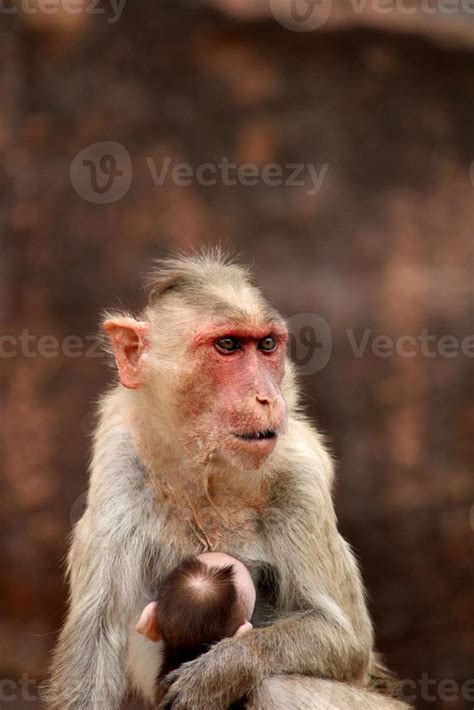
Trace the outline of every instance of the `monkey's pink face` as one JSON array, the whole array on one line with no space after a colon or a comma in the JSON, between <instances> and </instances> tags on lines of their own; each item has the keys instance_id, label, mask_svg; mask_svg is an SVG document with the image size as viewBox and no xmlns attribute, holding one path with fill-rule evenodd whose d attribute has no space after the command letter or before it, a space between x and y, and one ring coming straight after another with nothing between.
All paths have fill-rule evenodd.
<instances>
[{"instance_id":1,"label":"monkey's pink face","mask_svg":"<svg viewBox=\"0 0 474 710\"><path fill-rule=\"evenodd\" d=\"M219 456L246 469L258 469L274 450L286 418L286 407L281 392L281 384L284 373L287 333L284 326L262 322L258 325L238 327L233 323L224 324L207 323L192 332L183 357L177 356L175 384L170 384L168 404L175 411L169 413L173 436L184 445L191 457L201 462L206 462ZM133 389L150 386L153 392L153 373L148 366L150 323L126 317L105 320L104 327L111 340L122 386Z\"/></svg>"},{"instance_id":2,"label":"monkey's pink face","mask_svg":"<svg viewBox=\"0 0 474 710\"><path fill-rule=\"evenodd\" d=\"M227 326L204 326L193 338L189 351L191 366L183 378L178 399L181 414L188 434L188 443L192 450L205 458L217 454L246 469L258 469L274 449L286 418L286 409L280 387L284 372L286 332L281 326L276 328L274 324L255 327L238 328L231 324Z\"/></svg>"}]
</instances>

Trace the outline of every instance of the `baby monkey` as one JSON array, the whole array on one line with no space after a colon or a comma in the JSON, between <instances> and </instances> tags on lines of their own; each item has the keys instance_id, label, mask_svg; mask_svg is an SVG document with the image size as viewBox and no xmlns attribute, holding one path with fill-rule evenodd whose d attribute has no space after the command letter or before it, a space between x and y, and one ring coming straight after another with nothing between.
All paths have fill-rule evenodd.
<instances>
[{"instance_id":1,"label":"baby monkey","mask_svg":"<svg viewBox=\"0 0 474 710\"><path fill-rule=\"evenodd\" d=\"M193 660L223 638L240 635L253 628L250 620L254 611L256 592L250 573L242 562L224 553L210 552L184 560L167 575L159 587L156 601L146 606L137 625L137 631L153 641L163 641L162 665L157 681L157 703L161 700L164 693L162 682L165 676L185 662Z\"/></svg>"}]
</instances>

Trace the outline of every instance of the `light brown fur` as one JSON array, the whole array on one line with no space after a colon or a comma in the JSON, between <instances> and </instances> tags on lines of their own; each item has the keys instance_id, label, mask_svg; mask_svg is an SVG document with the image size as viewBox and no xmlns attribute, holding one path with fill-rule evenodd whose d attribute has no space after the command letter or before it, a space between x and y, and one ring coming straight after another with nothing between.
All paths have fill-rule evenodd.
<instances>
[{"instance_id":1,"label":"light brown fur","mask_svg":"<svg viewBox=\"0 0 474 710\"><path fill-rule=\"evenodd\" d=\"M240 558L255 574L265 566L276 570L272 618L240 637L222 640L207 653L174 672L168 696L174 709L222 710L243 695L254 699L252 707L283 707L281 698L292 697L292 708L357 707L360 699L366 708L396 709L401 705L363 690L379 672L373 652L373 636L360 575L349 546L339 535L332 500L333 464L321 438L299 408L294 369L286 357L245 349L242 369L215 353L192 344L201 328L228 328L230 322L253 333L276 330L284 341L284 322L262 296L245 270L212 255L167 261L151 279L150 302L138 321L122 316L109 317L105 326L111 337L121 382L103 398L95 438L87 509L75 529L69 558L70 608L54 657L48 699L51 710L114 710L130 684L151 701L161 653L133 631L141 610L152 597L152 584L185 557L214 549ZM243 431L278 429L277 440L244 446L230 430L237 425ZM327 705L327 692L341 704ZM233 372L226 385L221 373Z\"/></svg>"},{"instance_id":2,"label":"light brown fur","mask_svg":"<svg viewBox=\"0 0 474 710\"><path fill-rule=\"evenodd\" d=\"M262 682L250 701L247 705L247 710L301 710L402 710L407 707L404 703L388 697L383 697L375 693L343 683L305 676L292 675L294 676L275 676L267 678Z\"/></svg>"}]
</instances>

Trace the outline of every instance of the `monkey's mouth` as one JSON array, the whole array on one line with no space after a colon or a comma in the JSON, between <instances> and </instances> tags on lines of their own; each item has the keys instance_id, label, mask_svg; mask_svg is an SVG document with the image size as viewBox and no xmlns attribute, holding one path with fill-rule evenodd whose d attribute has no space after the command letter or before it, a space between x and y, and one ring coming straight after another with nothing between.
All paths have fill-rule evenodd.
<instances>
[{"instance_id":1,"label":"monkey's mouth","mask_svg":"<svg viewBox=\"0 0 474 710\"><path fill-rule=\"evenodd\" d=\"M240 434L235 434L236 438L237 438L243 441L255 442L274 439L277 437L277 432L272 429L265 429L267 430L247 432Z\"/></svg>"}]
</instances>

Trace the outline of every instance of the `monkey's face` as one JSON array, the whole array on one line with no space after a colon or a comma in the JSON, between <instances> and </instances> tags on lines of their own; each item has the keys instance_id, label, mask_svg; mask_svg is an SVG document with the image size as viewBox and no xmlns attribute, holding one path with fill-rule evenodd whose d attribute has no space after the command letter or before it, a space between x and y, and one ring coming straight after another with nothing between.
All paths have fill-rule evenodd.
<instances>
[{"instance_id":1,"label":"monkey's face","mask_svg":"<svg viewBox=\"0 0 474 710\"><path fill-rule=\"evenodd\" d=\"M221 458L246 469L258 469L274 450L286 419L286 406L280 389L285 367L285 349L287 334L283 326L269 323L250 324L238 327L231 323L216 325L211 323L202 327L194 333L186 354L186 365L179 379L177 401L185 444L189 452L203 460Z\"/></svg>"},{"instance_id":2,"label":"monkey's face","mask_svg":"<svg viewBox=\"0 0 474 710\"><path fill-rule=\"evenodd\" d=\"M238 320L200 322L197 313L171 311L167 321L163 315L159 322L136 321L130 317L113 318L106 321L104 326L111 340L122 386L143 391L147 402L147 424L156 423L161 435L167 435L171 444L183 447L190 458L199 463L222 460L248 470L258 469L274 450L286 421L286 406L281 390L285 367L287 332L281 320L268 320L260 315Z\"/></svg>"}]
</instances>

